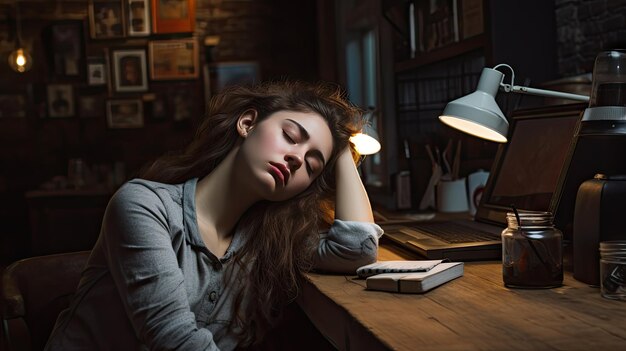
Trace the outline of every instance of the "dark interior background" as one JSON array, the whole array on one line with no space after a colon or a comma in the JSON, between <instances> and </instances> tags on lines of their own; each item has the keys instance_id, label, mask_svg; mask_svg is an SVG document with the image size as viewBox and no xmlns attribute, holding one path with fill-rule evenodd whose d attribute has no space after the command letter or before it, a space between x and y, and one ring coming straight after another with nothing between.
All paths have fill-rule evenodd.
<instances>
[{"instance_id":1,"label":"dark interior background","mask_svg":"<svg viewBox=\"0 0 626 351\"><path fill-rule=\"evenodd\" d=\"M149 81L149 92L136 94L116 94L103 87L87 86L84 75L69 78L60 76L49 66L50 48L45 45L46 31L53 24L68 21L79 22L82 28L84 57L105 55L105 49L132 47L147 47L148 40L178 38L178 35L153 35L149 37L96 40L89 38L88 1L68 1L32 0L19 2L22 22L22 40L31 49L35 64L29 72L22 74L15 73L6 65L7 57L15 45L15 1L0 2L0 95L18 94L25 98L25 117L3 115L0 119L0 261L5 263L34 254L32 239L33 217L26 194L57 176L67 176L69 159L81 158L93 172L121 167L124 179L132 178L141 166L167 151L181 148L191 137L195 126L202 117L207 93L201 74L198 79L175 81ZM289 78L311 81L330 80L345 85L342 39L336 32L345 24L336 22L338 2L330 0L253 0L247 1L197 0L195 35L200 42L200 65L221 62L253 61L258 63L261 80ZM548 16L554 20L549 36L553 43L549 51L526 53L534 56L551 55L545 65L550 65L551 79L557 79L591 72L595 55L603 49L622 46L626 37L626 0L555 0ZM109 129L104 118L49 118L47 111L46 86L59 83L73 85L75 100L82 95L98 94L105 98L138 98L143 100L145 115L144 127L135 129ZM352 1L346 0L343 7L351 10L351 21L375 15L384 34L392 32L380 13L365 13L372 8L381 11L386 0ZM396 135L386 141L390 151L385 154L388 175L401 168L401 146ZM507 26L507 19L498 16L495 0L484 0L488 7L497 12L487 14L486 18L492 25L489 33L494 42L507 40L498 36L498 26ZM184 98L192 117L178 122L173 117L173 98ZM477 154L488 163L495 150L493 145L476 144L466 155ZM164 100L167 113L157 118L153 113L153 100ZM425 156L421 155L411 167L416 172L429 171ZM82 217L71 210L55 215L67 222L80 221ZM380 64L403 60L387 50L381 54ZM205 42L205 38L217 38L220 42ZM394 92L393 85L380 95ZM525 28L517 28L518 35L523 35ZM66 205L72 208L81 207L80 203ZM396 101L382 101L392 106ZM386 40L394 36L388 35L379 39ZM527 19L528 26L533 27L532 20ZM401 4L408 1L389 1ZM516 45L508 41L507 47ZM410 133L410 126L403 133Z\"/></svg>"}]
</instances>

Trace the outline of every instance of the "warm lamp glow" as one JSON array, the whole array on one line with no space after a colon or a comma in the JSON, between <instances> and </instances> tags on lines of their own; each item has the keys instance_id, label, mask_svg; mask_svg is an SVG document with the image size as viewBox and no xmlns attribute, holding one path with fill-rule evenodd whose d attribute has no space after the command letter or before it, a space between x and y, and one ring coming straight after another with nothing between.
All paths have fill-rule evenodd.
<instances>
[{"instance_id":1,"label":"warm lamp glow","mask_svg":"<svg viewBox=\"0 0 626 351\"><path fill-rule=\"evenodd\" d=\"M9 55L8 63L11 68L16 72L23 73L29 70L32 66L32 59L28 51L23 48L18 48Z\"/></svg>"},{"instance_id":2,"label":"warm lamp glow","mask_svg":"<svg viewBox=\"0 0 626 351\"><path fill-rule=\"evenodd\" d=\"M20 49L20 53L19 51L16 60L16 62L19 67L24 67L24 66L26 63L26 59L24 56L22 51Z\"/></svg>"},{"instance_id":3,"label":"warm lamp glow","mask_svg":"<svg viewBox=\"0 0 626 351\"><path fill-rule=\"evenodd\" d=\"M381 147L380 143L374 138L366 134L358 133L350 137L350 141L354 144L356 151L361 155L369 155L374 154L380 151Z\"/></svg>"},{"instance_id":4,"label":"warm lamp glow","mask_svg":"<svg viewBox=\"0 0 626 351\"><path fill-rule=\"evenodd\" d=\"M476 123L472 121L450 116L440 116L439 118L441 122L442 122L449 126L464 132L471 135L496 142L503 143L507 142L507 138L494 130L486 127L482 125Z\"/></svg>"},{"instance_id":5,"label":"warm lamp glow","mask_svg":"<svg viewBox=\"0 0 626 351\"><path fill-rule=\"evenodd\" d=\"M22 46L21 29L21 20L19 3L16 1L15 5L16 19L16 40L15 45L16 49L9 55L8 59L8 63L11 68L15 71L19 73L23 73L29 70L32 66L33 61L31 56L29 52Z\"/></svg>"}]
</instances>

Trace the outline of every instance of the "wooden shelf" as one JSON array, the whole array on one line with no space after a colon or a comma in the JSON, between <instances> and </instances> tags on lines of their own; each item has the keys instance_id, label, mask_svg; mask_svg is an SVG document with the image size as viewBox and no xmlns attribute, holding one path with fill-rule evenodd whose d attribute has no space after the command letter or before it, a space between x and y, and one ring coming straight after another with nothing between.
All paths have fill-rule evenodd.
<instances>
[{"instance_id":1,"label":"wooden shelf","mask_svg":"<svg viewBox=\"0 0 626 351\"><path fill-rule=\"evenodd\" d=\"M397 73L422 66L441 61L455 57L478 49L486 47L486 36L484 33L438 49L425 53L423 53L412 59L399 62L396 63L394 68Z\"/></svg>"}]
</instances>

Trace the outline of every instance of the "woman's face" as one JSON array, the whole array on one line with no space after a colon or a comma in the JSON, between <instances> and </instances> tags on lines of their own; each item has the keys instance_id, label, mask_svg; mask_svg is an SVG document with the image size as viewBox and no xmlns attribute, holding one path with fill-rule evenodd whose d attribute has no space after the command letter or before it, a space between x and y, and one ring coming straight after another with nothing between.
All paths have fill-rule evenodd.
<instances>
[{"instance_id":1,"label":"woman's face","mask_svg":"<svg viewBox=\"0 0 626 351\"><path fill-rule=\"evenodd\" d=\"M291 198L305 190L322 172L331 155L333 147L333 138L327 122L317 113L309 112L279 111L256 123L251 122L243 132L244 140L239 155L243 165L239 171L248 173L243 176L250 178L253 190L263 199L273 201L281 201Z\"/></svg>"}]
</instances>

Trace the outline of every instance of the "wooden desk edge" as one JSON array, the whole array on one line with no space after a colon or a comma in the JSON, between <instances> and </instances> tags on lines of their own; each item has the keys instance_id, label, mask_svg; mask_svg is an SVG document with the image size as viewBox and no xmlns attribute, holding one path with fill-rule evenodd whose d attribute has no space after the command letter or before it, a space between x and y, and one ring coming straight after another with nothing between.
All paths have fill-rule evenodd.
<instances>
[{"instance_id":1,"label":"wooden desk edge","mask_svg":"<svg viewBox=\"0 0 626 351\"><path fill-rule=\"evenodd\" d=\"M571 273L566 272L563 287L554 289L507 289L501 282L500 263L496 261L466 263L466 276L449 283L428 295L411 296L400 294L383 295L379 292L366 292L351 275L338 276L313 273L309 275L310 281L305 282L298 300L299 305L319 331L339 350L377 350L400 349L413 350L417 341L423 342L422 347L429 350L460 346L459 336L468 349L498 349L511 346L521 336L530 338L528 348L538 347L549 348L604 348L610 346L626 346L626 331L618 326L626 322L626 312L624 302L607 300L600 296L599 289L590 287L573 279ZM455 340L440 339L444 334L430 334L425 325L415 330L416 334L406 329L415 322L434 321L442 326L451 325L450 332L456 329ZM412 259L395 247L382 244L379 254L379 260ZM396 313L405 314L418 305L423 313L426 305L429 312L423 316L404 317ZM560 324L563 330L540 329L535 320L543 320L547 325ZM465 301L462 305L436 306L447 301ZM380 313L392 315L396 325L381 317ZM461 307L457 314L449 312L469 303L474 307ZM491 297L484 300L481 292L482 288ZM391 303L388 310L380 307L386 303ZM496 306L486 309L483 305L492 303ZM479 333L473 337L466 337L474 331Z\"/></svg>"},{"instance_id":2,"label":"wooden desk edge","mask_svg":"<svg viewBox=\"0 0 626 351\"><path fill-rule=\"evenodd\" d=\"M297 299L297 302L306 315L319 331L333 346L339 350L390 350L391 347L375 336L370 330L366 328L343 307L319 290L313 282L306 280Z\"/></svg>"}]
</instances>

